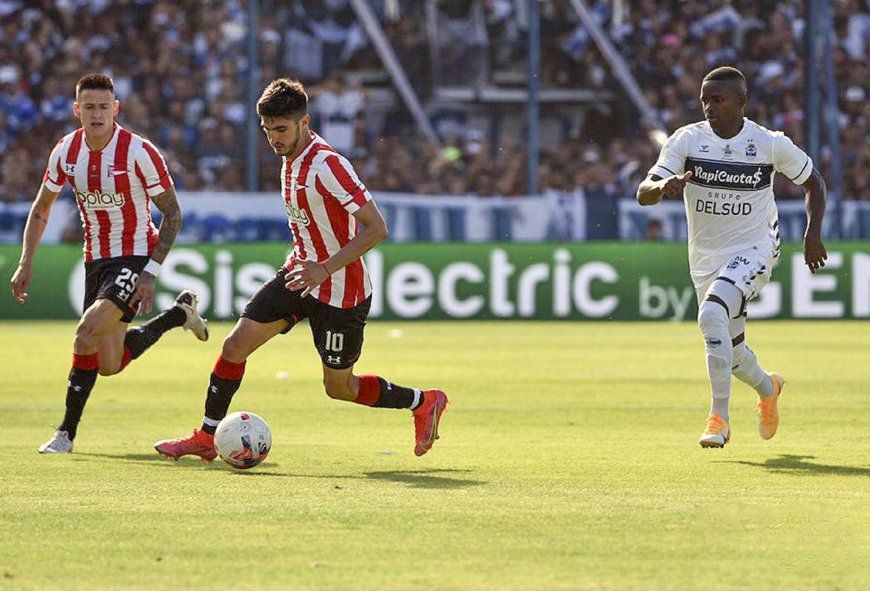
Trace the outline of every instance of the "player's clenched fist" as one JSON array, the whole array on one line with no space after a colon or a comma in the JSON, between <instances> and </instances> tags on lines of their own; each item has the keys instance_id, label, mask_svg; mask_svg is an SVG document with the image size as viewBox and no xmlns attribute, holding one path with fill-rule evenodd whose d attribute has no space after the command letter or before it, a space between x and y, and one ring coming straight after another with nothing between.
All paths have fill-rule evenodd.
<instances>
[{"instance_id":1,"label":"player's clenched fist","mask_svg":"<svg viewBox=\"0 0 870 591\"><path fill-rule=\"evenodd\" d=\"M18 303L23 305L26 301L28 297L27 291L32 280L32 271L29 266L19 265L12 278L11 281L13 296Z\"/></svg>"},{"instance_id":2,"label":"player's clenched fist","mask_svg":"<svg viewBox=\"0 0 870 591\"><path fill-rule=\"evenodd\" d=\"M662 194L667 197L673 198L681 195L688 180L692 178L693 174L690 170L681 176L674 175L664 180L664 184L662 187Z\"/></svg>"}]
</instances>

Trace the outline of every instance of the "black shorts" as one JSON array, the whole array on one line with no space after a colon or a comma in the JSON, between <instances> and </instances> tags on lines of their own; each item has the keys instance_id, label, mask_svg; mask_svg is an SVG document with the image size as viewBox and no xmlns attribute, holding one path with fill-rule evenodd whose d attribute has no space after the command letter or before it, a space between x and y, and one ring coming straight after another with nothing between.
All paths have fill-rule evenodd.
<instances>
[{"instance_id":1,"label":"black shorts","mask_svg":"<svg viewBox=\"0 0 870 591\"><path fill-rule=\"evenodd\" d=\"M85 263L86 278L83 310L87 310L97 299L107 299L113 302L123 313L121 321L125 323L130 323L135 316L138 309L138 302L135 308L128 307L127 302L133 291L139 276L149 260L149 256L128 256L93 260Z\"/></svg>"},{"instance_id":2,"label":"black shorts","mask_svg":"<svg viewBox=\"0 0 870 591\"><path fill-rule=\"evenodd\" d=\"M268 323L284 319L290 324L281 334L286 334L297 322L308 317L315 346L324 365L334 369L345 369L350 367L359 359L362 348L365 326L371 303L371 296L354 307L345 309L328 305L311 296L301 297L302 290L290 291L285 287L287 270L281 267L275 277L263 285L247 304L241 316L260 323Z\"/></svg>"}]
</instances>

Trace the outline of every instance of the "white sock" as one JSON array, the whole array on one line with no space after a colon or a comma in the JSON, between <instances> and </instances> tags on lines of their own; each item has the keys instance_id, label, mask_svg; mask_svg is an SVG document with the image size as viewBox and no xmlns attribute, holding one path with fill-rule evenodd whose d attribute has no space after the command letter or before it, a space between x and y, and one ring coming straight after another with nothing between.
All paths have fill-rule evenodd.
<instances>
[{"instance_id":1,"label":"white sock","mask_svg":"<svg viewBox=\"0 0 870 591\"><path fill-rule=\"evenodd\" d=\"M726 421L730 421L729 404L730 398L726 397L714 397L712 399L710 414L716 414L723 418Z\"/></svg>"},{"instance_id":2,"label":"white sock","mask_svg":"<svg viewBox=\"0 0 870 591\"><path fill-rule=\"evenodd\" d=\"M418 408L422 402L422 394L421 390L414 388L414 398L410 408L412 411Z\"/></svg>"},{"instance_id":3,"label":"white sock","mask_svg":"<svg viewBox=\"0 0 870 591\"><path fill-rule=\"evenodd\" d=\"M713 407L724 419L728 421L728 401L730 397L731 372L733 359L731 338L728 327L729 320L727 310L718 303L706 300L702 303L699 315L699 325L705 340L706 358L708 372L713 400Z\"/></svg>"},{"instance_id":4,"label":"white sock","mask_svg":"<svg viewBox=\"0 0 870 591\"><path fill-rule=\"evenodd\" d=\"M760 365L753 351L743 343L734 348L734 365L733 372L734 376L755 389L759 396L764 397L768 397L772 395L774 388L773 381Z\"/></svg>"}]
</instances>

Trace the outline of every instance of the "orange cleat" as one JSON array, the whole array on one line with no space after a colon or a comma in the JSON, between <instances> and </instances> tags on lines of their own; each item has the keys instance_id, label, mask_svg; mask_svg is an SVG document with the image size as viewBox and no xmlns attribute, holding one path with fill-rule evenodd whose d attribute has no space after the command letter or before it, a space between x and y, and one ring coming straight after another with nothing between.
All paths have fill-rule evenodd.
<instances>
[{"instance_id":1,"label":"orange cleat","mask_svg":"<svg viewBox=\"0 0 870 591\"><path fill-rule=\"evenodd\" d=\"M188 437L158 441L154 446L155 450L166 459L177 460L181 457L187 455L195 455L200 457L203 461L212 462L217 456L214 443L214 436L198 429L194 429L193 433Z\"/></svg>"},{"instance_id":2,"label":"orange cleat","mask_svg":"<svg viewBox=\"0 0 870 591\"><path fill-rule=\"evenodd\" d=\"M435 440L439 438L438 429L441 416L445 411L448 405L448 398L442 390L435 389L423 391L424 401L422 405L413 411L416 438L415 455L422 456L433 446Z\"/></svg>"},{"instance_id":3,"label":"orange cleat","mask_svg":"<svg viewBox=\"0 0 870 591\"><path fill-rule=\"evenodd\" d=\"M700 447L709 448L722 448L729 441L731 433L729 423L717 414L710 414L707 418L704 431L699 439Z\"/></svg>"},{"instance_id":4,"label":"orange cleat","mask_svg":"<svg viewBox=\"0 0 870 591\"><path fill-rule=\"evenodd\" d=\"M758 430L761 437L766 440L771 439L775 434L777 430L779 420L778 409L778 399L785 384L785 380L780 374L772 372L768 374L772 381L774 390L771 396L767 397L763 397L759 396L756 409L759 419L758 426Z\"/></svg>"}]
</instances>

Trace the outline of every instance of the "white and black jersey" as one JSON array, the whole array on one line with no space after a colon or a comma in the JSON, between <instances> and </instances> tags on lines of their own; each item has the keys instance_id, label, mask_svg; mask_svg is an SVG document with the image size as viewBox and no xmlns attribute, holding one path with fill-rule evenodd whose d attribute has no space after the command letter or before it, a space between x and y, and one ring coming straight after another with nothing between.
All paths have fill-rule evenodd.
<instances>
[{"instance_id":1,"label":"white and black jersey","mask_svg":"<svg viewBox=\"0 0 870 591\"><path fill-rule=\"evenodd\" d=\"M803 184L812 173L813 165L810 157L781 132L771 131L745 118L743 127L737 135L727 139L717 136L706 120L680 128L668 139L650 173L665 178L691 171L693 175L686 185L684 192L687 219L690 272L694 278L714 273L732 256L748 248L768 246L775 255L779 247L778 219L772 185L775 171L783 174L796 184Z\"/></svg>"}]
</instances>

